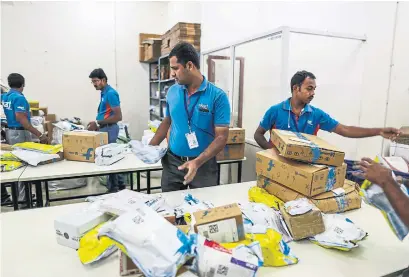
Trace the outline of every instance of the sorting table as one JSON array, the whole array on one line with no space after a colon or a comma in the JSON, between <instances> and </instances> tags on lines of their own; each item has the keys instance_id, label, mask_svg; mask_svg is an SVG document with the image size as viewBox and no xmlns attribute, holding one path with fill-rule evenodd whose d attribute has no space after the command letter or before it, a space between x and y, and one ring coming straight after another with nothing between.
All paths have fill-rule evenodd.
<instances>
[{"instance_id":1,"label":"sorting table","mask_svg":"<svg viewBox=\"0 0 409 277\"><path fill-rule=\"evenodd\" d=\"M1 276L8 277L24 277L28 275L47 277L70 277L74 276L105 277L119 276L119 261L117 252L104 260L88 266L82 265L75 250L57 244L54 226L54 219L58 216L73 212L86 207L85 203L76 204L6 213L0 215L2 227L1 262ZM382 276L409 266L409 237L403 241L399 241L389 228L382 215L378 210L363 203L363 208L345 213L357 225L369 233L368 237L359 243L359 247L348 252L322 248L308 241L292 242L288 244L295 255L300 259L298 264L279 268L264 267L259 269L257 276L273 276L277 277L288 276L316 277L323 276L339 277L364 276ZM210 201L217 206L242 201L247 201L247 193L249 188L257 184L254 182L218 186L192 190L189 191L192 195L200 199ZM171 192L163 194L170 205L177 205L183 202L182 192Z\"/></svg>"},{"instance_id":2,"label":"sorting table","mask_svg":"<svg viewBox=\"0 0 409 277\"><path fill-rule=\"evenodd\" d=\"M27 166L17 181L29 183L35 183L36 187L37 197L36 201L37 207L43 207L42 190L41 182L45 182L46 206L51 202L83 198L89 196L93 196L102 194L83 195L57 198L51 199L49 195L48 182L50 181L86 177L104 176L110 174L119 173L126 174L130 174L131 189L134 189L133 173L137 172L137 191L147 190L148 195L152 189L158 189L161 187L151 187L151 178L150 173L153 171L158 171L163 169L161 163L151 164L144 163L133 154L127 154L125 158L109 166L99 166L94 163L71 161L66 160L54 163L43 165L37 167ZM218 161L219 173L221 164L229 164L238 163L238 182L241 182L242 168L242 162L246 160L246 158L237 160ZM147 189L141 189L140 187L140 172L147 172ZM220 174L218 177L220 184ZM18 205L14 207L18 210Z\"/></svg>"}]
</instances>

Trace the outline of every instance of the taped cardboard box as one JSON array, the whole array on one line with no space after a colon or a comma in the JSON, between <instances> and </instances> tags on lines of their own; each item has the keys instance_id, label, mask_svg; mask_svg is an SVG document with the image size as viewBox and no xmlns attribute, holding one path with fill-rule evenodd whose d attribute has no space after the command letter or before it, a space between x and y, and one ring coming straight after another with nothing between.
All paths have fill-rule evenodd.
<instances>
[{"instance_id":1,"label":"taped cardboard box","mask_svg":"<svg viewBox=\"0 0 409 277\"><path fill-rule=\"evenodd\" d=\"M300 240L306 238L311 237L324 232L325 230L325 226L323 221L321 212L318 208L314 206L312 210L304 214L296 215L290 215L285 209L284 205L280 205L280 211L283 218L294 240Z\"/></svg>"},{"instance_id":2,"label":"taped cardboard box","mask_svg":"<svg viewBox=\"0 0 409 277\"><path fill-rule=\"evenodd\" d=\"M223 206L217 207L210 209L193 213L195 221L194 228L195 232L200 234L209 239L221 243L236 242L244 239L245 236L242 213L238 205L236 204L231 204Z\"/></svg>"},{"instance_id":3,"label":"taped cardboard box","mask_svg":"<svg viewBox=\"0 0 409 277\"><path fill-rule=\"evenodd\" d=\"M226 144L244 144L245 142L245 129L241 128L229 128L229 132L228 139Z\"/></svg>"},{"instance_id":4,"label":"taped cardboard box","mask_svg":"<svg viewBox=\"0 0 409 277\"><path fill-rule=\"evenodd\" d=\"M283 157L306 162L318 164L322 164L334 166L342 166L344 161L345 153L322 139L316 136L288 131L280 130L272 130L271 135L271 140Z\"/></svg>"},{"instance_id":5,"label":"taped cardboard box","mask_svg":"<svg viewBox=\"0 0 409 277\"><path fill-rule=\"evenodd\" d=\"M345 180L344 187L312 197L307 197L320 211L326 213L341 213L350 210L361 208L361 198L359 194L359 186L355 183L349 180ZM257 179L257 186L265 189L269 193L277 197L285 202L305 197L305 196L272 180L258 174Z\"/></svg>"},{"instance_id":6,"label":"taped cardboard box","mask_svg":"<svg viewBox=\"0 0 409 277\"><path fill-rule=\"evenodd\" d=\"M224 148L216 157L217 161L233 160L237 160L244 159L245 151L245 144L229 144L224 147Z\"/></svg>"},{"instance_id":7,"label":"taped cardboard box","mask_svg":"<svg viewBox=\"0 0 409 277\"><path fill-rule=\"evenodd\" d=\"M338 188L343 187L346 173L347 165L345 164L339 167L334 167L330 166L309 164L288 159L281 156L276 148L273 148L256 153L256 174L264 176L296 191L306 196L314 196Z\"/></svg>"},{"instance_id":8,"label":"taped cardboard box","mask_svg":"<svg viewBox=\"0 0 409 277\"><path fill-rule=\"evenodd\" d=\"M105 132L100 132L82 131L80 132L67 132L63 134L63 140L64 158L68 160L76 161L93 162L95 161L95 149L100 146L108 144L108 134Z\"/></svg>"}]
</instances>

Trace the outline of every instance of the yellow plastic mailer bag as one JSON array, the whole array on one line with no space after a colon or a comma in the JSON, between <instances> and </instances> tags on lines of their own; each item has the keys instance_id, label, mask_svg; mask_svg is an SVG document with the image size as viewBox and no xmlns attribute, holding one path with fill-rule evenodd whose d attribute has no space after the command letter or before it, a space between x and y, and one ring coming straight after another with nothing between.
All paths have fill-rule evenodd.
<instances>
[{"instance_id":1,"label":"yellow plastic mailer bag","mask_svg":"<svg viewBox=\"0 0 409 277\"><path fill-rule=\"evenodd\" d=\"M5 153L0 156L0 160L3 161L16 161L20 162L21 160L10 152L6 152L8 153Z\"/></svg>"},{"instance_id":2,"label":"yellow plastic mailer bag","mask_svg":"<svg viewBox=\"0 0 409 277\"><path fill-rule=\"evenodd\" d=\"M277 267L290 265L298 263L298 258L292 254L290 247L282 239L282 235L278 232L272 229L268 229L265 234L246 234L246 239L235 243L221 243L222 246L228 249L232 249L238 246L243 244L248 245L256 241L258 241L260 244L263 256L264 266L271 267Z\"/></svg>"},{"instance_id":3,"label":"yellow plastic mailer bag","mask_svg":"<svg viewBox=\"0 0 409 277\"><path fill-rule=\"evenodd\" d=\"M279 206L284 204L284 202L280 199L275 196L268 193L265 189L255 186L250 188L248 192L249 200L249 201L257 203L262 203L277 210L279 210Z\"/></svg>"},{"instance_id":4,"label":"yellow plastic mailer bag","mask_svg":"<svg viewBox=\"0 0 409 277\"><path fill-rule=\"evenodd\" d=\"M62 151L64 147L60 144L56 145L49 145L32 142L25 142L23 143L18 143L13 145L11 149L21 149L35 151L47 154L55 154Z\"/></svg>"},{"instance_id":5,"label":"yellow plastic mailer bag","mask_svg":"<svg viewBox=\"0 0 409 277\"><path fill-rule=\"evenodd\" d=\"M1 172L7 172L12 171L24 166L25 164L21 162L15 161L3 161L2 159L1 164Z\"/></svg>"},{"instance_id":6,"label":"yellow plastic mailer bag","mask_svg":"<svg viewBox=\"0 0 409 277\"><path fill-rule=\"evenodd\" d=\"M106 223L102 223L92 229L83 236L80 240L80 246L77 252L81 262L84 264L89 264L100 260L110 255L116 251L117 247L115 242L109 238L105 236L98 238L98 230Z\"/></svg>"}]
</instances>

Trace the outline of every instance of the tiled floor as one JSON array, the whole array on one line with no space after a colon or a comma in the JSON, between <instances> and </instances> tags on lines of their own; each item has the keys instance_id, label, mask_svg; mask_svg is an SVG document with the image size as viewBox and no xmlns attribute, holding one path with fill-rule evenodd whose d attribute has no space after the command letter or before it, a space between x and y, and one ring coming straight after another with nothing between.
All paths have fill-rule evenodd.
<instances>
[{"instance_id":1,"label":"tiled floor","mask_svg":"<svg viewBox=\"0 0 409 277\"><path fill-rule=\"evenodd\" d=\"M51 199L52 198L67 197L71 196L84 195L90 194L103 193L107 190L106 187L101 184L98 177L91 177L87 179L87 185L83 187L68 190L64 190L54 191L49 193ZM155 187L160 186L160 178L161 172L151 172L151 187ZM81 199L69 200L63 201L51 202L51 206L53 206L83 202L85 199L85 197ZM141 188L146 188L146 178L144 178L144 174L141 174ZM1 207L1 212L9 212L14 211L13 207ZM151 193L156 193L161 192L161 190L152 190ZM43 190L43 198L45 202L45 193ZM33 193L35 192L34 185L33 187ZM136 184L136 177L134 181ZM136 186L135 184L134 190Z\"/></svg>"}]
</instances>

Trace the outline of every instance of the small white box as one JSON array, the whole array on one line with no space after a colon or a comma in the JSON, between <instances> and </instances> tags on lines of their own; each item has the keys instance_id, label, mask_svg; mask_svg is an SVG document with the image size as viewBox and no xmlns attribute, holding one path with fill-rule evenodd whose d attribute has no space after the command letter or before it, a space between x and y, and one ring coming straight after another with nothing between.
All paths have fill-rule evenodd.
<instances>
[{"instance_id":1,"label":"small white box","mask_svg":"<svg viewBox=\"0 0 409 277\"><path fill-rule=\"evenodd\" d=\"M79 249L79 243L80 239L85 233L93 228L99 224L107 221L111 218L110 216L98 211L92 211L89 210L85 211L79 211L74 213L61 216L54 220L54 226L56 233L56 238L58 243L65 246L75 249Z\"/></svg>"}]
</instances>

